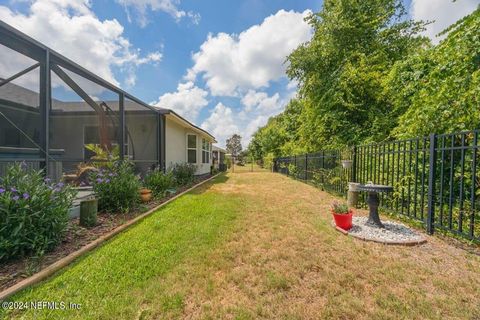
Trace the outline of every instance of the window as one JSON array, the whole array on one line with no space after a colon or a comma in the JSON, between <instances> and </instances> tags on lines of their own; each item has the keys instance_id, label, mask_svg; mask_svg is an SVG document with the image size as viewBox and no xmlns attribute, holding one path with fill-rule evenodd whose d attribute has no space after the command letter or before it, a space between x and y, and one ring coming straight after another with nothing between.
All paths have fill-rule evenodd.
<instances>
[{"instance_id":1,"label":"window","mask_svg":"<svg viewBox=\"0 0 480 320\"><path fill-rule=\"evenodd\" d=\"M187 134L187 162L190 163L197 163L197 136L192 134Z\"/></svg>"},{"instance_id":2,"label":"window","mask_svg":"<svg viewBox=\"0 0 480 320\"><path fill-rule=\"evenodd\" d=\"M210 149L210 144L206 139L202 139L202 163L210 163L210 153L211 147Z\"/></svg>"}]
</instances>

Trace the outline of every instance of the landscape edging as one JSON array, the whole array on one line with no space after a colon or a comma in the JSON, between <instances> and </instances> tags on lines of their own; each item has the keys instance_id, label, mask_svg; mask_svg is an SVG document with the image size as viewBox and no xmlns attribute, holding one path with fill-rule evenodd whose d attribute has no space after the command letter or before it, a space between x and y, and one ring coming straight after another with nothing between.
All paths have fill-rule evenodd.
<instances>
[{"instance_id":1,"label":"landscape edging","mask_svg":"<svg viewBox=\"0 0 480 320\"><path fill-rule=\"evenodd\" d=\"M421 240L417 240L395 241L385 241L376 239L368 238L352 234L346 230L343 229L335 225L335 223L332 219L331 225L339 232L347 236L350 236L354 238L368 242L373 242L386 245L410 246L414 246L426 243L427 239L423 236Z\"/></svg>"},{"instance_id":2,"label":"landscape edging","mask_svg":"<svg viewBox=\"0 0 480 320\"><path fill-rule=\"evenodd\" d=\"M196 188L220 175L222 173L219 173L207 179L202 181L197 184L162 203L155 207L131 220L89 243L76 251L48 266L37 273L27 278L0 292L0 302L5 301L7 298L20 291L49 277L61 269L69 265L78 258L91 251L106 241L155 212L157 210Z\"/></svg>"}]
</instances>

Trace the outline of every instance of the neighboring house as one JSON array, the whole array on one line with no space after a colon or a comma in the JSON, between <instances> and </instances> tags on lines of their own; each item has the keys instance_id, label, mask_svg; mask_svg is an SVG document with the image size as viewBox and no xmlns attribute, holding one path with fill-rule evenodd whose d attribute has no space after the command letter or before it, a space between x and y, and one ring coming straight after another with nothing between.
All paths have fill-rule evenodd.
<instances>
[{"instance_id":1,"label":"neighboring house","mask_svg":"<svg viewBox=\"0 0 480 320\"><path fill-rule=\"evenodd\" d=\"M213 164L214 168L222 171L226 170L226 166L225 161L226 150L221 148L217 146L213 146L212 152Z\"/></svg>"},{"instance_id":2,"label":"neighboring house","mask_svg":"<svg viewBox=\"0 0 480 320\"><path fill-rule=\"evenodd\" d=\"M0 59L5 65L18 66L15 72L6 73L5 69L0 69L0 176L9 163L19 160L25 160L30 167L45 168L49 176L58 180L65 174L75 172L79 165L92 161L97 154L91 150L91 146L106 146L110 153L121 159L128 159L134 163L138 172L143 173L154 166L167 170L175 164L188 162L197 165L196 174L209 173L212 162L211 151L215 138L206 131L196 126L171 110L151 106L136 98L6 24L0 21ZM49 69L44 67L48 61Z\"/></svg>"}]
</instances>

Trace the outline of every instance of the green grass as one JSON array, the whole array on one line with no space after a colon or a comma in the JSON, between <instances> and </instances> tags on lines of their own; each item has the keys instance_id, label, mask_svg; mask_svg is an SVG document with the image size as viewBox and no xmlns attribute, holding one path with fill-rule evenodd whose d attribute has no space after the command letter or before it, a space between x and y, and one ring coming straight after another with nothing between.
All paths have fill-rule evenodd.
<instances>
[{"instance_id":1,"label":"green grass","mask_svg":"<svg viewBox=\"0 0 480 320\"><path fill-rule=\"evenodd\" d=\"M427 236L428 244L413 247L389 246L361 241L341 234L332 228L329 207L335 197L303 183L280 175L258 170L251 172L245 167L236 167L235 173L227 173L206 186L178 199L47 281L13 297L13 301L60 301L82 304L81 310L21 312L6 315L30 319L273 319L480 319L480 257L435 237ZM356 213L365 215L367 211L358 209Z\"/></svg>"},{"instance_id":2,"label":"green grass","mask_svg":"<svg viewBox=\"0 0 480 320\"><path fill-rule=\"evenodd\" d=\"M100 248L84 257L54 277L12 297L10 301L32 301L45 300L81 304L80 311L65 310L43 311L7 314L9 317L18 316L39 319L75 318L80 319L127 319L148 316L149 310L143 310L143 305L148 304L145 300L150 294L148 285L154 282L160 282L163 276L174 269L186 259L193 259L200 256L221 241L231 228L241 207L238 197L223 197L208 191L210 183L182 197L156 212ZM182 295L177 292L157 292L153 294L157 307L162 311L182 310L184 304ZM214 184L226 181L225 175L216 178ZM4 315L0 309L0 318Z\"/></svg>"},{"instance_id":3,"label":"green grass","mask_svg":"<svg viewBox=\"0 0 480 320\"><path fill-rule=\"evenodd\" d=\"M270 271L269 271L266 278L267 288L278 291L284 290L288 290L290 287L289 280L285 277L274 272Z\"/></svg>"}]
</instances>

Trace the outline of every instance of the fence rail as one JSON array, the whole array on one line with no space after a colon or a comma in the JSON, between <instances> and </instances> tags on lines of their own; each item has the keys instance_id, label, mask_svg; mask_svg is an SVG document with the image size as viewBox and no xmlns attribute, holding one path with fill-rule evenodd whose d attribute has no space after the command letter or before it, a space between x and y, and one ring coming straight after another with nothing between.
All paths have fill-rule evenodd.
<instances>
[{"instance_id":1,"label":"fence rail","mask_svg":"<svg viewBox=\"0 0 480 320\"><path fill-rule=\"evenodd\" d=\"M423 223L429 233L433 233L435 229L446 231L471 240L480 241L480 183L478 130L472 131L447 134L433 134L427 137L423 137L356 146L343 150L333 150L279 158L275 159L274 169L278 172L312 183L330 192L347 196L348 181L363 183L370 182L394 186L393 194L381 196L381 205L384 209ZM344 169L341 163L349 159L352 168ZM365 194L359 198L365 204Z\"/></svg>"}]
</instances>

